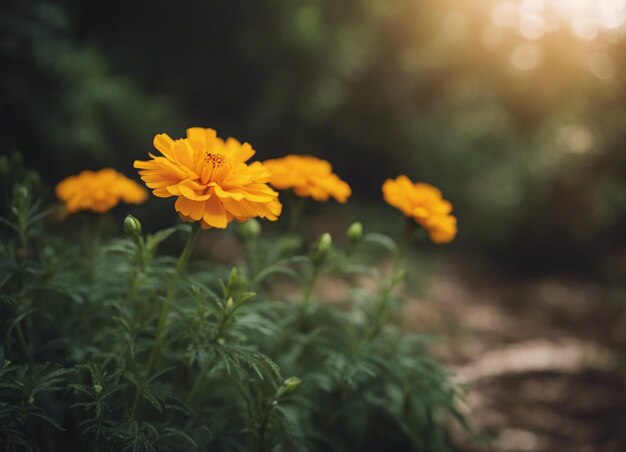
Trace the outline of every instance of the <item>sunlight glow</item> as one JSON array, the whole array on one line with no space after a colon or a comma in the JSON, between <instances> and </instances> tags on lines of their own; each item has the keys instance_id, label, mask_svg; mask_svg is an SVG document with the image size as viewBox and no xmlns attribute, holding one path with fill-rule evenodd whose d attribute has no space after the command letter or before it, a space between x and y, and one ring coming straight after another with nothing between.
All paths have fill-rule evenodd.
<instances>
[{"instance_id":1,"label":"sunlight glow","mask_svg":"<svg viewBox=\"0 0 626 452\"><path fill-rule=\"evenodd\" d=\"M569 28L577 37L587 40L591 40L595 38L603 31L619 30L624 31L626 23L626 0L506 0L498 3L492 11L491 18L494 25L501 27L515 27L521 35L530 40L540 39L545 33L565 27Z\"/></svg>"},{"instance_id":2,"label":"sunlight glow","mask_svg":"<svg viewBox=\"0 0 626 452\"><path fill-rule=\"evenodd\" d=\"M511 55L511 63L518 69L524 71L530 71L538 67L541 63L543 59L543 54L540 47L534 44L523 42L515 47Z\"/></svg>"}]
</instances>

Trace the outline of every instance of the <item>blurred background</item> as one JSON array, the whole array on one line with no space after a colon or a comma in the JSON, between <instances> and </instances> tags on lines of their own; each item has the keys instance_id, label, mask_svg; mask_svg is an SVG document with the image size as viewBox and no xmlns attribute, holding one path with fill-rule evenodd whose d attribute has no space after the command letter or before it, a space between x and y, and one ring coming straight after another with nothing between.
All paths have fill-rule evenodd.
<instances>
[{"instance_id":1,"label":"blurred background","mask_svg":"<svg viewBox=\"0 0 626 452\"><path fill-rule=\"evenodd\" d=\"M435 248L441 267L415 299L407 327L444 336L441 355L476 387L476 423L500 450L624 450L626 443L626 386L623 376L626 321L626 0L368 0L88 1L4 0L0 6L0 152L21 151L29 167L39 170L49 187L77 171L112 166L137 180L131 161L147 156L154 135L163 131L179 138L190 125L216 128L219 134L251 142L261 160L294 152L326 157L355 193L345 210L330 204L317 212L343 226L362 218L370 228L389 228L397 214L382 202L379 189L384 179L401 174L439 186L459 217L460 234L452 246ZM144 214L165 225L176 220L153 203ZM512 372L504 363L521 361L529 364ZM496 370L483 363L493 352ZM511 392L520 407L512 409Z\"/></svg>"}]
</instances>

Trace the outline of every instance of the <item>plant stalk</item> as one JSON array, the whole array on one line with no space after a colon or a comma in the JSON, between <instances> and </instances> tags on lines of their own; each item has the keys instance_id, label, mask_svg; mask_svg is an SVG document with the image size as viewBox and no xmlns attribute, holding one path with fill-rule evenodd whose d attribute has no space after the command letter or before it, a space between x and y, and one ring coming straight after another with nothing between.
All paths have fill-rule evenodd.
<instances>
[{"instance_id":1,"label":"plant stalk","mask_svg":"<svg viewBox=\"0 0 626 452\"><path fill-rule=\"evenodd\" d=\"M303 198L297 197L294 193L290 193L291 195L290 223L290 231L292 235L297 235L300 217L305 203L305 199Z\"/></svg>"},{"instance_id":2,"label":"plant stalk","mask_svg":"<svg viewBox=\"0 0 626 452\"><path fill-rule=\"evenodd\" d=\"M308 305L309 307L311 297L317 281L319 277L320 273L320 266L314 264L313 267L311 276L308 281L304 291L302 300L300 304L300 313L298 323L298 327L303 323L305 316Z\"/></svg>"},{"instance_id":3,"label":"plant stalk","mask_svg":"<svg viewBox=\"0 0 626 452\"><path fill-rule=\"evenodd\" d=\"M169 282L166 294L163 302L158 324L153 342L153 346L148 361L146 375L148 380L153 371L162 345L165 326L169 315L171 301L175 293L179 277L187 263L192 252L200 227L199 223L193 223L192 229L185 246L178 260L175 271ZM131 412L131 417L134 417L140 399L142 394L142 389L138 389L135 398Z\"/></svg>"},{"instance_id":4,"label":"plant stalk","mask_svg":"<svg viewBox=\"0 0 626 452\"><path fill-rule=\"evenodd\" d=\"M375 323L369 330L357 347L357 356L361 353L364 346L370 342L380 333L387 318L389 307L389 299L396 284L396 276L404 260L413 232L413 225L409 223L409 219L407 219L405 230L403 237L398 246L398 250L395 257L392 271L390 277L382 291L380 299L376 308L376 312Z\"/></svg>"}]
</instances>

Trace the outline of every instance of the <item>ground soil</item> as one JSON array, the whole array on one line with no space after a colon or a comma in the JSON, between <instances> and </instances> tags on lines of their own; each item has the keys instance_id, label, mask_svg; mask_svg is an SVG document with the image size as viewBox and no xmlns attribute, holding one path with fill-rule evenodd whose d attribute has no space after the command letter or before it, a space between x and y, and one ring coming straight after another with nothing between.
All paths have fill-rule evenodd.
<instances>
[{"instance_id":1,"label":"ground soil","mask_svg":"<svg viewBox=\"0 0 626 452\"><path fill-rule=\"evenodd\" d=\"M455 373L458 382L469 386L465 409L479 437L478 443L459 428L453 427L453 441L458 451L514 451L621 452L626 450L626 375L624 363L626 355L626 293L612 285L589 282L580 277L542 276L522 280L488 272L467 272L468 264L448 263L433 279L421 296L410 298L403 317L407 330L435 333L440 339L432 349Z\"/></svg>"}]
</instances>

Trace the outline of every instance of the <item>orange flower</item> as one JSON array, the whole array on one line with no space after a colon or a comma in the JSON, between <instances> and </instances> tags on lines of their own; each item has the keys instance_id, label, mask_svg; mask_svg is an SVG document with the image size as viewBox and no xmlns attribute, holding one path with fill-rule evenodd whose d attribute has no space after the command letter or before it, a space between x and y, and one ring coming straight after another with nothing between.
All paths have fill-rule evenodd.
<instances>
[{"instance_id":1,"label":"orange flower","mask_svg":"<svg viewBox=\"0 0 626 452\"><path fill-rule=\"evenodd\" d=\"M55 191L58 198L65 203L68 212L73 213L84 210L103 213L114 207L121 201L126 203L137 204L144 202L147 198L146 190L137 183L111 168L107 168L97 171L84 171L77 175L66 178L57 185Z\"/></svg>"},{"instance_id":2,"label":"orange flower","mask_svg":"<svg viewBox=\"0 0 626 452\"><path fill-rule=\"evenodd\" d=\"M213 228L224 228L233 220L242 222L255 217L259 217L275 221L281 213L282 206L278 199L278 194L267 185L271 173L260 162L246 163L255 153L250 144L242 144L232 137L225 141L218 137L214 129L190 128L187 132L187 138L174 140L166 134L157 134L154 139L154 146L164 156L156 156L150 153L151 161L134 161L134 167L140 169L139 174L148 187L152 189L155 196L166 198L176 196L175 208L182 220L191 222L198 221L204 229Z\"/></svg>"},{"instance_id":3,"label":"orange flower","mask_svg":"<svg viewBox=\"0 0 626 452\"><path fill-rule=\"evenodd\" d=\"M407 217L411 217L426 229L431 240L436 243L446 243L451 241L455 238L457 231L457 219L451 214L452 204L443 198L440 190L426 183L412 183L408 177L401 175L394 180L389 179L384 183L382 188L385 201L392 206L402 211Z\"/></svg>"},{"instance_id":4,"label":"orange flower","mask_svg":"<svg viewBox=\"0 0 626 452\"><path fill-rule=\"evenodd\" d=\"M268 160L263 163L272 173L271 185L280 190L293 189L296 195L303 197L309 196L318 201L327 201L331 196L341 203L345 203L352 193L349 185L332 172L332 167L329 162L315 157L295 155L289 155L282 158Z\"/></svg>"}]
</instances>

